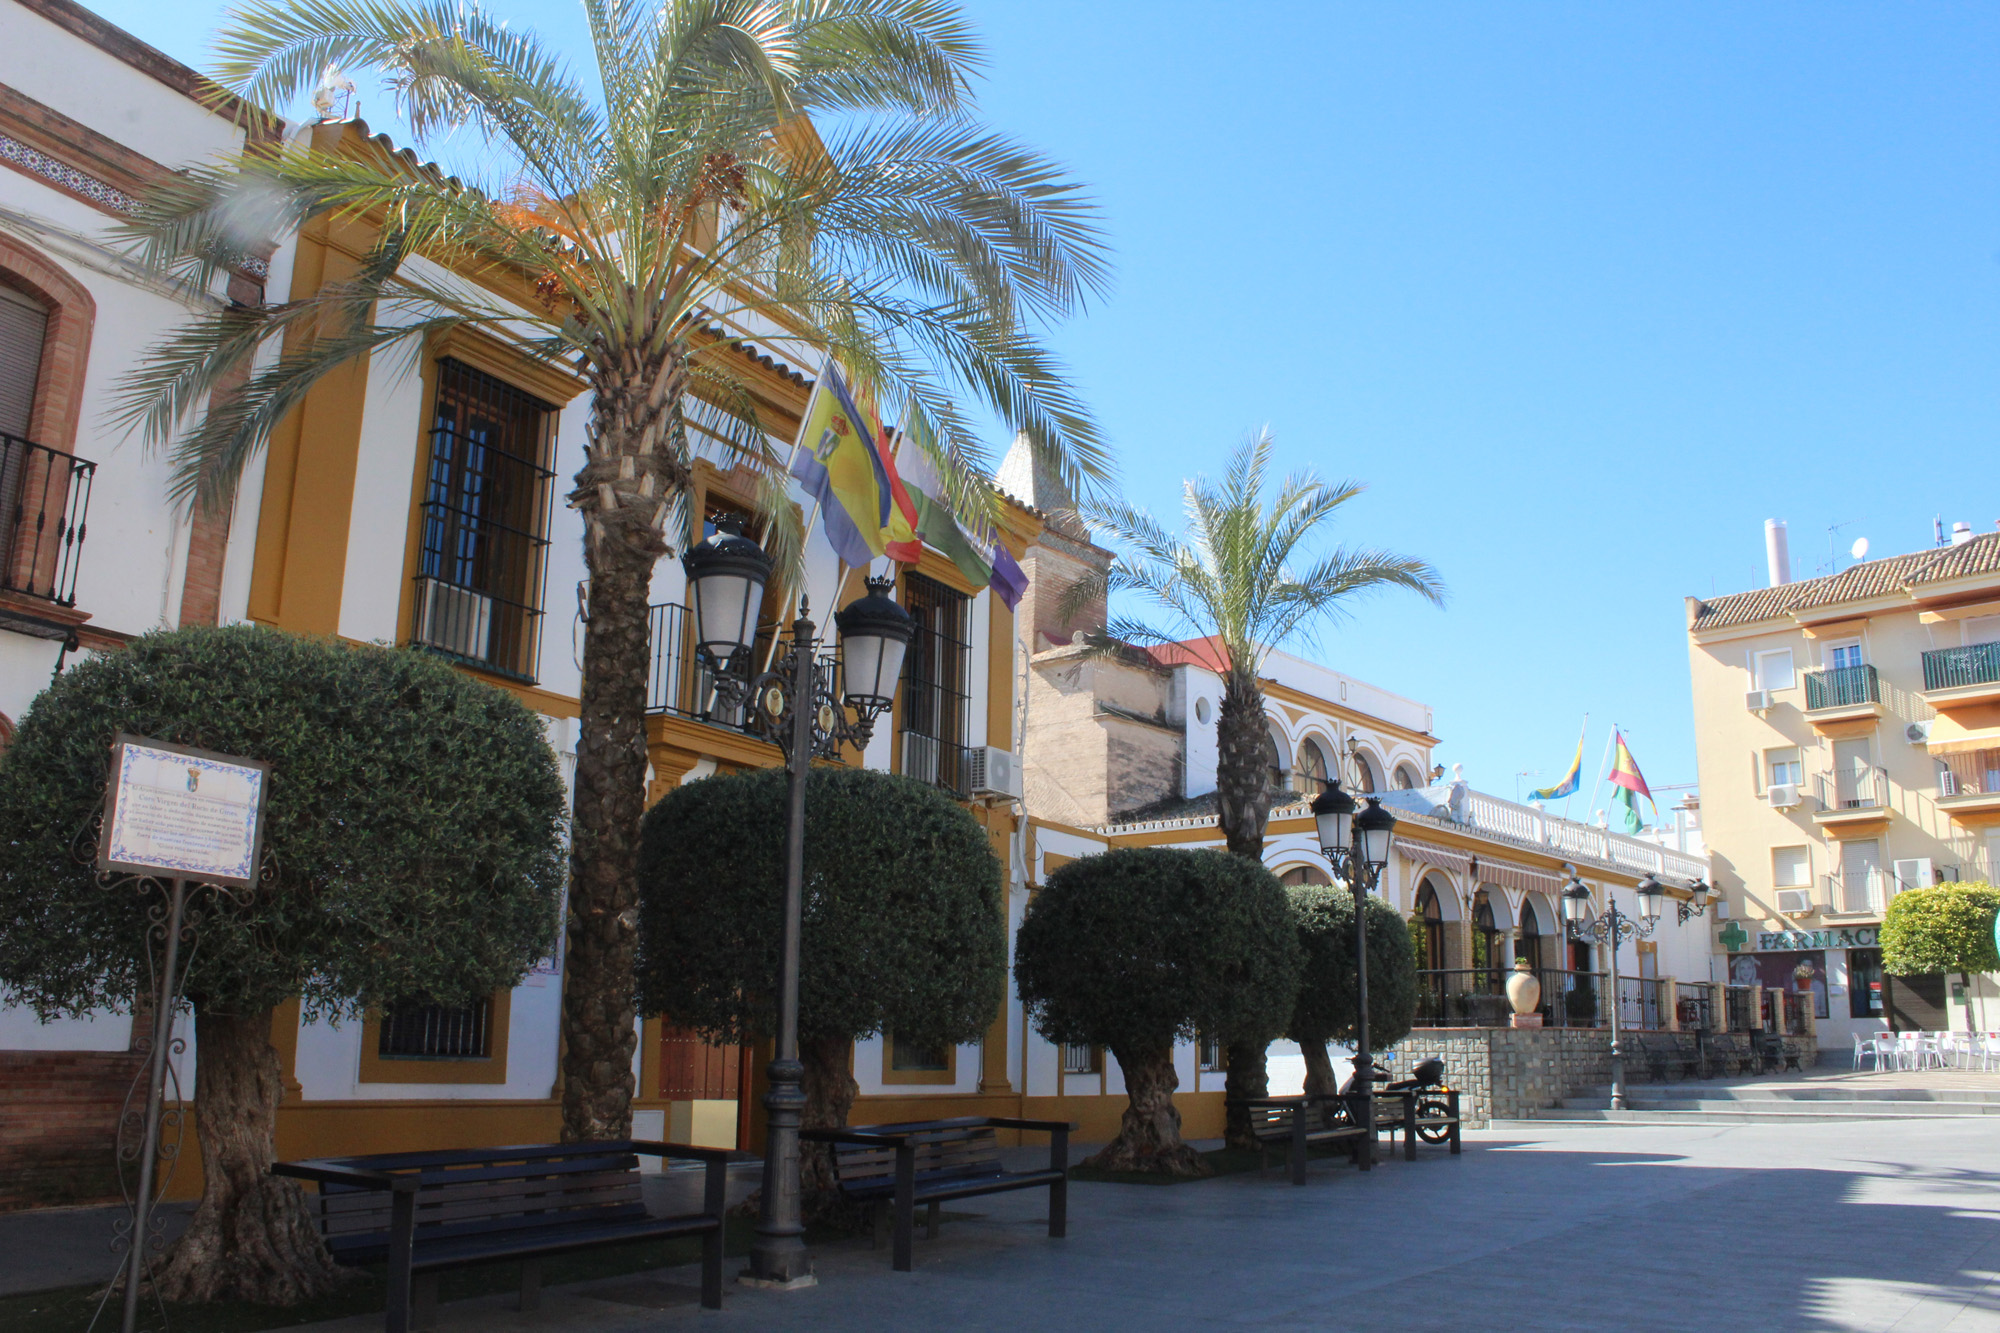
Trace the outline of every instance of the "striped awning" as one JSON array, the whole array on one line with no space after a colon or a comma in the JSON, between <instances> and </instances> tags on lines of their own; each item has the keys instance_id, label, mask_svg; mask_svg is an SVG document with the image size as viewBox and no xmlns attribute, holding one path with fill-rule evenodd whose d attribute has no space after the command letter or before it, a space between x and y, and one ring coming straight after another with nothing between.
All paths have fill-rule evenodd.
<instances>
[{"instance_id":1,"label":"striped awning","mask_svg":"<svg viewBox=\"0 0 2000 1333\"><path fill-rule=\"evenodd\" d=\"M1520 891L1560 892L1567 881L1560 874L1499 859L1476 855L1465 850L1398 836L1394 840L1395 849L1410 858L1475 878L1477 882L1498 884Z\"/></svg>"},{"instance_id":2,"label":"striped awning","mask_svg":"<svg viewBox=\"0 0 2000 1333\"><path fill-rule=\"evenodd\" d=\"M1927 749L1934 756L2000 749L2000 720L1993 716L2000 709L1979 709L1974 724L1968 726L1968 720L1939 713L1931 722ZM1976 725L1980 721L1989 725Z\"/></svg>"}]
</instances>

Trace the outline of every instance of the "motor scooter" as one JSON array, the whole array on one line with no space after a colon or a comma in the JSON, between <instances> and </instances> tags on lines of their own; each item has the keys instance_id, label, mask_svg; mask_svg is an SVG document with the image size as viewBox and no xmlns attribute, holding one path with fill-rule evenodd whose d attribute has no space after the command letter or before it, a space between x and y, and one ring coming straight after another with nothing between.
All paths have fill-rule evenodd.
<instances>
[{"instance_id":1,"label":"motor scooter","mask_svg":"<svg viewBox=\"0 0 2000 1333\"><path fill-rule=\"evenodd\" d=\"M1414 1108L1419 1122L1416 1131L1418 1139L1427 1144L1441 1144L1449 1141L1449 1126L1443 1124L1425 1125L1422 1121L1450 1117L1450 1103L1441 1099L1427 1099L1421 1094L1433 1090L1446 1090L1443 1081L1446 1067L1441 1059L1431 1058L1418 1063L1407 1078L1392 1081L1390 1072L1377 1065L1372 1071L1372 1082L1379 1085L1374 1094L1378 1097L1393 1095L1400 1100L1402 1094L1413 1092L1419 1094ZM1340 1095L1351 1117L1357 1070L1352 1070L1340 1089ZM1393 1053L1375 1057L1380 1062L1393 1061Z\"/></svg>"}]
</instances>

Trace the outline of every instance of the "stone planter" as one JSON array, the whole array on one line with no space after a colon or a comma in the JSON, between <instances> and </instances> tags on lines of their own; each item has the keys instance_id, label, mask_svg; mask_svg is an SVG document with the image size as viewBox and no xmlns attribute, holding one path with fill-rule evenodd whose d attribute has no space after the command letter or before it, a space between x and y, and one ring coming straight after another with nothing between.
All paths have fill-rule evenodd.
<instances>
[{"instance_id":1,"label":"stone planter","mask_svg":"<svg viewBox=\"0 0 2000 1333\"><path fill-rule=\"evenodd\" d=\"M1516 1016L1535 1014L1539 1008L1542 985L1524 958L1516 961L1513 972L1508 976L1505 985L1506 996Z\"/></svg>"}]
</instances>

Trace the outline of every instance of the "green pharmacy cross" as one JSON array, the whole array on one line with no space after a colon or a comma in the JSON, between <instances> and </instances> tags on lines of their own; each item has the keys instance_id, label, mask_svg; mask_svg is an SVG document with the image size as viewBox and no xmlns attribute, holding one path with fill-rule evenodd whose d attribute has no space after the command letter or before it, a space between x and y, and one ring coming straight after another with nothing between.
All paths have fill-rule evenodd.
<instances>
[{"instance_id":1,"label":"green pharmacy cross","mask_svg":"<svg viewBox=\"0 0 2000 1333\"><path fill-rule=\"evenodd\" d=\"M1738 952L1749 940L1749 935L1738 921L1730 920L1717 937L1730 953Z\"/></svg>"}]
</instances>

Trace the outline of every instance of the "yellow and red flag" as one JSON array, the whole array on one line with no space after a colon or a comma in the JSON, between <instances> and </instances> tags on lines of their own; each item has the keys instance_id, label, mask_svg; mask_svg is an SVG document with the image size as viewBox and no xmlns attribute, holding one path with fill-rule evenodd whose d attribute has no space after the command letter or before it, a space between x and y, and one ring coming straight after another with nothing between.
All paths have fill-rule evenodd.
<instances>
[{"instance_id":1,"label":"yellow and red flag","mask_svg":"<svg viewBox=\"0 0 2000 1333\"><path fill-rule=\"evenodd\" d=\"M897 478L881 425L873 413L858 406L835 365L829 360L805 413L791 471L820 502L823 528L836 553L850 565L863 566L885 553L904 563L914 563L921 551L915 507Z\"/></svg>"},{"instance_id":2,"label":"yellow and red flag","mask_svg":"<svg viewBox=\"0 0 2000 1333\"><path fill-rule=\"evenodd\" d=\"M1643 795L1649 803L1653 801L1653 797L1620 732L1615 732L1615 757L1609 781L1620 790L1614 794L1612 803L1619 809L1619 817L1625 832L1636 833L1644 826L1638 811L1637 798Z\"/></svg>"}]
</instances>

